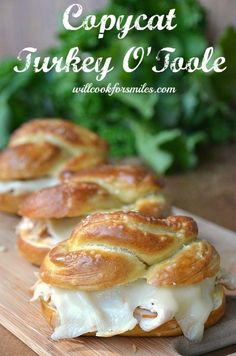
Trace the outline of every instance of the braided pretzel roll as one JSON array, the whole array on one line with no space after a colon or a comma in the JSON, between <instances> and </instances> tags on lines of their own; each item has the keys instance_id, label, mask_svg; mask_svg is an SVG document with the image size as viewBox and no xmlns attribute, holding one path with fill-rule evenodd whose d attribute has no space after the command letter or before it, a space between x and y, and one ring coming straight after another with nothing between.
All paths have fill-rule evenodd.
<instances>
[{"instance_id":1,"label":"braided pretzel roll","mask_svg":"<svg viewBox=\"0 0 236 356\"><path fill-rule=\"evenodd\" d=\"M110 336L118 334L137 336L173 336L183 334L192 341L201 339L205 327L215 324L224 312L224 294L222 283L226 280L233 282L228 287L235 288L236 284L231 275L221 276L219 255L211 244L197 239L197 225L191 218L180 216L173 216L163 219L145 216L138 212L119 212L94 214L81 221L74 229L70 239L57 245L48 254L41 267L40 278L35 287L34 298L40 298L44 315L54 329L52 337L56 339L76 337L84 334L100 336Z\"/></svg>"},{"instance_id":2,"label":"braided pretzel roll","mask_svg":"<svg viewBox=\"0 0 236 356\"><path fill-rule=\"evenodd\" d=\"M40 265L43 259L50 249L58 242L67 239L76 223L83 217L91 213L121 209L125 211L131 210L138 211L160 217L167 216L170 210L164 195L161 193L162 184L156 177L140 166L123 165L117 166L106 165L88 169L68 177L64 177L62 184L33 193L22 204L18 213L24 217L17 228L18 244L19 249L24 256L32 263Z\"/></svg>"},{"instance_id":3,"label":"braided pretzel roll","mask_svg":"<svg viewBox=\"0 0 236 356\"><path fill-rule=\"evenodd\" d=\"M104 163L107 152L107 144L95 134L86 129L64 120L56 119L37 119L23 125L13 133L8 146L0 155L0 210L12 213L16 213L18 209L20 202L31 192L47 186L55 185L57 181L56 176L64 170L75 171L99 164Z\"/></svg>"}]
</instances>

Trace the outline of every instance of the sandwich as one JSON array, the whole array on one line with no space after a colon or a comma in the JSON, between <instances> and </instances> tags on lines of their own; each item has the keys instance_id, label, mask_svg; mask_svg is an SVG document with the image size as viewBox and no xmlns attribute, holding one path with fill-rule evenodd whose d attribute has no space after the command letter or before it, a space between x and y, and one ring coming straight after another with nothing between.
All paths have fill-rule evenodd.
<instances>
[{"instance_id":1,"label":"sandwich","mask_svg":"<svg viewBox=\"0 0 236 356\"><path fill-rule=\"evenodd\" d=\"M107 148L107 144L95 134L88 130L65 120L55 119L39 119L28 122L14 132L6 149L0 153L0 211L11 213L17 213L19 206L29 193L36 191L42 188L56 185L58 182L58 177L64 170L72 172L106 162Z\"/></svg>"},{"instance_id":2,"label":"sandwich","mask_svg":"<svg viewBox=\"0 0 236 356\"><path fill-rule=\"evenodd\" d=\"M223 285L227 288L236 288L236 282L234 277L220 268L220 258L214 247L208 242L197 238L197 225L192 218L181 216L173 216L163 219L147 216L137 212L117 212L93 214L84 219L76 226L68 240L60 243L51 250L42 263L38 280L34 288L34 300L39 298L44 316L53 329L52 339L57 340L78 337L82 335L104 337L117 335L130 336L175 336L183 334L190 340L198 341L202 338L204 329L213 325L224 315L225 305L225 297Z\"/></svg>"},{"instance_id":3,"label":"sandwich","mask_svg":"<svg viewBox=\"0 0 236 356\"><path fill-rule=\"evenodd\" d=\"M28 196L20 206L19 214L23 217L17 228L17 240L18 248L22 255L30 262L36 265L40 265L46 255L57 243L67 239L75 225L83 218L89 214L100 212L105 212L115 210L134 211L138 211L159 217L164 217L168 215L170 211L168 203L162 191L163 184L156 176L150 173L142 166L134 165L119 165L117 166L105 165L100 166L87 169L75 174L68 173L61 177L61 183L53 187L43 189Z\"/></svg>"}]
</instances>

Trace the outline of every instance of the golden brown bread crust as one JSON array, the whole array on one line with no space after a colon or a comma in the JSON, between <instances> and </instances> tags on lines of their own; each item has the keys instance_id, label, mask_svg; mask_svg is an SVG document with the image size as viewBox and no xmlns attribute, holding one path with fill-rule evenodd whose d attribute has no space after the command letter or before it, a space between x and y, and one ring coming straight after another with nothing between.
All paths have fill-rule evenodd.
<instances>
[{"instance_id":1,"label":"golden brown bread crust","mask_svg":"<svg viewBox=\"0 0 236 356\"><path fill-rule=\"evenodd\" d=\"M133 329L124 333L119 335L120 336L144 337L162 337L177 336L182 335L182 331L175 319L173 319L158 327L148 332L143 331L138 325ZM222 286L220 291L222 298L222 302L217 309L213 310L210 314L205 324L205 328L211 327L215 324L221 319L225 312L225 297L224 292ZM49 302L47 302L40 298L42 312L49 325L53 328L55 328L57 324L57 313L56 309L51 306ZM94 336L94 333L89 333L84 336Z\"/></svg>"},{"instance_id":2,"label":"golden brown bread crust","mask_svg":"<svg viewBox=\"0 0 236 356\"><path fill-rule=\"evenodd\" d=\"M171 213L171 207L169 202L168 199L166 199L165 195L161 194L157 193L159 194L149 195L146 197L138 199L135 203L132 204L127 206L129 208L125 209L122 206L122 210L131 211L136 211L141 213L145 215L149 215L158 218L163 218L169 216Z\"/></svg>"},{"instance_id":3,"label":"golden brown bread crust","mask_svg":"<svg viewBox=\"0 0 236 356\"><path fill-rule=\"evenodd\" d=\"M19 206L21 205L28 195L29 194L22 194L16 195L10 192L8 193L0 193L0 211L13 214L17 214L18 212Z\"/></svg>"},{"instance_id":4,"label":"golden brown bread crust","mask_svg":"<svg viewBox=\"0 0 236 356\"><path fill-rule=\"evenodd\" d=\"M162 185L157 178L141 166L121 165L113 167L108 165L85 170L79 174L64 174L62 179L64 183L53 187L41 190L30 195L21 205L19 211L20 215L33 219L45 219L84 216L91 213L116 210L131 211L138 211L145 214L160 217L164 217L168 215L170 211L170 207L167 201L160 191ZM18 230L19 239L24 238L24 244L19 244L20 249L24 246L23 254L27 257L27 244L31 245L32 241L31 236L21 236L22 232ZM36 248L34 240L34 249ZM43 261L39 258L37 261ZM29 250L33 247L29 246ZM32 258L28 259L32 262Z\"/></svg>"},{"instance_id":5,"label":"golden brown bread crust","mask_svg":"<svg viewBox=\"0 0 236 356\"><path fill-rule=\"evenodd\" d=\"M120 206L119 201L108 193L101 187L95 184L87 183L76 184L72 182L69 184L63 184L41 190L30 195L21 205L19 211L20 215L38 219L43 218L53 218L74 217L84 215L96 210L96 208L101 210L114 208Z\"/></svg>"},{"instance_id":6,"label":"golden brown bread crust","mask_svg":"<svg viewBox=\"0 0 236 356\"><path fill-rule=\"evenodd\" d=\"M23 125L13 133L8 146L4 151L0 153L0 181L7 182L11 181L33 179L48 176L55 176L64 170L73 172L100 164L105 163L107 159L107 144L95 134L86 129L67 121L59 119L37 119L29 122ZM15 213L19 210L19 205L26 193L23 190L17 197L9 191L1 194L0 203L0 210L6 212ZM6 207L3 201L7 201Z\"/></svg>"},{"instance_id":7,"label":"golden brown bread crust","mask_svg":"<svg viewBox=\"0 0 236 356\"><path fill-rule=\"evenodd\" d=\"M38 141L40 136L45 135L50 135L73 147L88 147L89 151L90 149L107 150L107 145L104 140L100 139L96 134L85 128L68 121L56 118L44 119L39 118L24 124L13 133L11 137L9 145L10 147L15 146L21 144L26 141L30 140L32 142Z\"/></svg>"},{"instance_id":8,"label":"golden brown bread crust","mask_svg":"<svg viewBox=\"0 0 236 356\"><path fill-rule=\"evenodd\" d=\"M114 248L126 250L127 252L137 256L139 260L148 265L151 265L173 255L177 249L195 239L197 234L197 227L193 220L189 218L178 216L174 216L163 219L157 219L132 212L125 213L123 212L116 212L109 214L98 214L86 217L74 230L68 243L69 248L76 249L82 247L93 245L93 246L100 245L112 249Z\"/></svg>"},{"instance_id":9,"label":"golden brown bread crust","mask_svg":"<svg viewBox=\"0 0 236 356\"><path fill-rule=\"evenodd\" d=\"M36 244L33 244L32 241L25 239L21 236L17 235L17 245L18 249L23 257L29 262L36 266L40 266L45 257L50 250L50 248L48 247L40 246Z\"/></svg>"},{"instance_id":10,"label":"golden brown bread crust","mask_svg":"<svg viewBox=\"0 0 236 356\"><path fill-rule=\"evenodd\" d=\"M34 193L21 205L19 212L20 215L38 219L45 218L59 218L86 215L92 212L114 209L133 210L159 217L167 216L170 210L169 205L164 196L160 193L161 185L157 178L142 167L138 166L111 166L107 165L85 170L79 174L75 174L71 176L63 177L63 184Z\"/></svg>"},{"instance_id":11,"label":"golden brown bread crust","mask_svg":"<svg viewBox=\"0 0 236 356\"><path fill-rule=\"evenodd\" d=\"M106 151L99 153L87 153L85 152L72 158L66 162L63 168L63 170L61 174L62 177L68 175L74 174L79 171L87 169L91 167L96 167L102 164L106 163L107 159L106 155Z\"/></svg>"},{"instance_id":12,"label":"golden brown bread crust","mask_svg":"<svg viewBox=\"0 0 236 356\"><path fill-rule=\"evenodd\" d=\"M48 253L41 267L41 279L46 283L63 288L84 290L89 291L106 289L115 286L129 283L139 278L146 278L148 283L157 286L183 285L197 283L208 277L212 277L219 271L220 263L218 255L214 248L206 241L197 240L197 225L191 218L179 216L172 216L165 219L158 219L138 213L118 211L111 213L96 214L89 216L76 226L69 240L59 244ZM191 258L194 262L191 274L188 269ZM166 268L169 263L170 271Z\"/></svg>"},{"instance_id":13,"label":"golden brown bread crust","mask_svg":"<svg viewBox=\"0 0 236 356\"><path fill-rule=\"evenodd\" d=\"M82 182L87 182L99 184L101 186L112 194L116 195L123 203L131 203L140 198L160 191L164 185L162 180L149 172L142 165L101 165L98 167L93 167L71 175L66 172L62 176L62 180L67 181L72 181L77 183Z\"/></svg>"},{"instance_id":14,"label":"golden brown bread crust","mask_svg":"<svg viewBox=\"0 0 236 356\"><path fill-rule=\"evenodd\" d=\"M36 178L41 176L46 175L52 165L57 161L59 156L61 152L59 148L49 143L45 142L35 144L33 143L27 143L17 146L8 148L0 154L0 180L4 181L13 180Z\"/></svg>"},{"instance_id":15,"label":"golden brown bread crust","mask_svg":"<svg viewBox=\"0 0 236 356\"><path fill-rule=\"evenodd\" d=\"M206 241L200 241L193 242L183 248L170 258L162 262L151 267L148 271L146 276L148 283L157 286L164 286L169 284L180 285L184 285L189 284L190 279L192 284L197 283L206 278L213 276L218 272L220 263L220 258L214 247Z\"/></svg>"},{"instance_id":16,"label":"golden brown bread crust","mask_svg":"<svg viewBox=\"0 0 236 356\"><path fill-rule=\"evenodd\" d=\"M66 216L70 214L74 205L68 205L69 199L63 199L64 205L60 205L63 209L58 208L55 202L58 202L58 197L54 199L53 195L49 194L44 196L48 200L49 196L51 199L52 205L45 205L43 198L40 205L38 198L36 204L34 201L35 194L33 194L21 204L21 209L20 214L30 217L32 217L43 215L51 216L55 218L55 216L66 212L65 206L68 210ZM38 241L32 243L32 236L38 233L33 230L27 235L20 229L18 229L18 247L24 257L30 262L36 265L40 266L44 258L53 246L51 244L42 250L40 236ZM169 206L164 197L159 195L154 197L149 197L141 199L131 205L123 206L123 211L131 211L129 210L137 211L151 215L161 217L167 216L169 211ZM87 201L80 200L79 205L76 205L78 214L83 212L86 213L83 217L92 210L92 204L89 205ZM114 210L115 205L108 197L108 201L102 201L108 208L110 203ZM86 196L90 203L94 202L93 197ZM99 200L97 207L102 207ZM73 212L77 212L75 208ZM22 239L24 243L20 243ZM101 199L101 196L96 199ZM41 194L38 192L37 196ZM37 254L37 248L38 250L38 257ZM93 208L95 210L96 205ZM74 203L75 199L73 199Z\"/></svg>"},{"instance_id":17,"label":"golden brown bread crust","mask_svg":"<svg viewBox=\"0 0 236 356\"><path fill-rule=\"evenodd\" d=\"M114 285L126 284L136 280L145 273L145 264L140 261L136 256L117 250L115 254L113 251L98 247L94 248L82 249L74 251L68 250L68 246L66 242L62 242L52 249L45 258L41 267L41 277L44 282L56 286L71 289L77 288L79 289L88 291L99 290L112 287Z\"/></svg>"},{"instance_id":18,"label":"golden brown bread crust","mask_svg":"<svg viewBox=\"0 0 236 356\"><path fill-rule=\"evenodd\" d=\"M49 175L54 175L61 171L70 169L74 171L93 165L106 162L107 150L107 144L94 133L86 129L65 120L57 119L38 119L29 122L21 126L12 136L7 149L0 154L0 179L5 181L26 179ZM85 160L89 161L85 164Z\"/></svg>"}]
</instances>

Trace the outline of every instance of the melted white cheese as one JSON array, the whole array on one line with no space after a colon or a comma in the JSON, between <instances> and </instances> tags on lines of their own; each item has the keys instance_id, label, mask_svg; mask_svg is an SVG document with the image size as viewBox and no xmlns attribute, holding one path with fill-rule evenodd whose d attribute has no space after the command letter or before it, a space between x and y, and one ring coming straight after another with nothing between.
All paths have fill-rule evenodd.
<instances>
[{"instance_id":1,"label":"melted white cheese","mask_svg":"<svg viewBox=\"0 0 236 356\"><path fill-rule=\"evenodd\" d=\"M70 218L54 219L50 219L46 220L47 227L50 234L55 242L56 243L63 241L69 238L74 227L80 222L81 218L80 217L76 217L74 218Z\"/></svg>"},{"instance_id":2,"label":"melted white cheese","mask_svg":"<svg viewBox=\"0 0 236 356\"><path fill-rule=\"evenodd\" d=\"M4 193L11 192L16 195L19 195L23 193L30 193L39 190L43 188L50 187L58 184L59 180L57 178L51 177L46 177L48 178L43 178L31 180L14 181L0 182L0 193Z\"/></svg>"},{"instance_id":3,"label":"melted white cheese","mask_svg":"<svg viewBox=\"0 0 236 356\"><path fill-rule=\"evenodd\" d=\"M201 339L204 329L204 324L212 310L216 308L216 303L222 302L214 300L215 277L203 281L197 284L179 287L163 287L157 288L147 284L145 280L140 280L125 286L116 287L102 291L90 292L75 290L69 290L53 287L49 290L47 285L42 282L36 285L34 299L41 296L47 301L51 297L50 302L56 308L60 321L52 336L54 340L77 337L88 332L95 332L96 336L105 337L119 334L133 329L138 323L144 331L149 331L161 325L175 317L183 332L186 337L191 340L197 340ZM158 314L153 318L139 318L139 320L134 317L134 312L137 307L148 310Z\"/></svg>"},{"instance_id":4,"label":"melted white cheese","mask_svg":"<svg viewBox=\"0 0 236 356\"><path fill-rule=\"evenodd\" d=\"M216 281L221 284L225 286L228 290L235 290L236 288L236 277L233 275L228 271L223 268L221 268L216 277Z\"/></svg>"},{"instance_id":5,"label":"melted white cheese","mask_svg":"<svg viewBox=\"0 0 236 356\"><path fill-rule=\"evenodd\" d=\"M17 232L22 233L25 231L31 230L33 229L35 224L35 220L31 219L27 217L23 217L20 221L16 228Z\"/></svg>"},{"instance_id":6,"label":"melted white cheese","mask_svg":"<svg viewBox=\"0 0 236 356\"><path fill-rule=\"evenodd\" d=\"M17 227L17 233L24 238L29 239L33 243L39 246L45 246L51 248L56 244L69 238L73 229L76 225L76 224L80 222L81 218L73 218L51 219L32 219L25 217L21 219L21 220ZM42 238L41 232L46 229L47 235L44 234Z\"/></svg>"}]
</instances>

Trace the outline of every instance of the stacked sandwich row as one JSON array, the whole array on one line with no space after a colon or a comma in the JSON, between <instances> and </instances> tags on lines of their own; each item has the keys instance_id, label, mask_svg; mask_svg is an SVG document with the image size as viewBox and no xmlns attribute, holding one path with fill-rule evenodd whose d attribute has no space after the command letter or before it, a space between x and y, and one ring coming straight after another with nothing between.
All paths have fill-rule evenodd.
<instances>
[{"instance_id":1,"label":"stacked sandwich row","mask_svg":"<svg viewBox=\"0 0 236 356\"><path fill-rule=\"evenodd\" d=\"M34 299L40 298L43 313L54 330L52 337L56 340L63 338L72 338L82 335L110 336L119 334L137 336L173 336L183 334L192 341L201 339L205 327L215 324L224 314L224 286L230 289L236 288L235 278L220 268L219 254L209 242L198 239L196 223L189 217L169 216L171 211L164 194L162 181L140 165L112 165L107 163L107 144L95 134L70 122L56 119L32 121L18 129L13 135L7 148L0 155L0 210L20 214L22 218L17 228L17 243L20 252L28 261L40 267L39 278L34 288Z\"/></svg>"}]
</instances>

